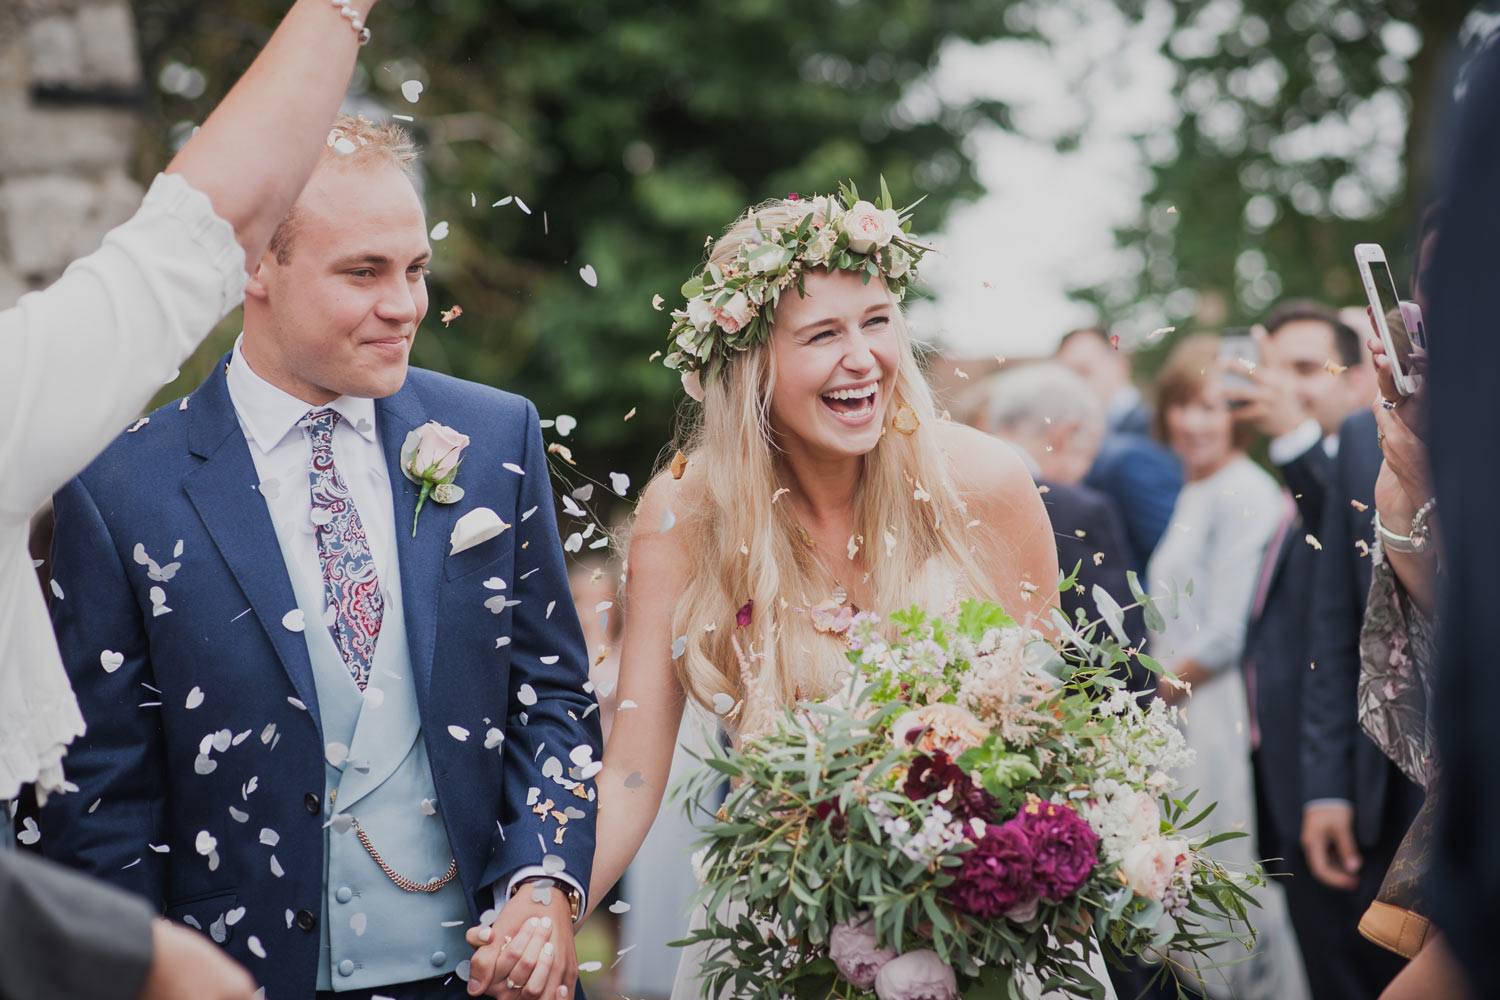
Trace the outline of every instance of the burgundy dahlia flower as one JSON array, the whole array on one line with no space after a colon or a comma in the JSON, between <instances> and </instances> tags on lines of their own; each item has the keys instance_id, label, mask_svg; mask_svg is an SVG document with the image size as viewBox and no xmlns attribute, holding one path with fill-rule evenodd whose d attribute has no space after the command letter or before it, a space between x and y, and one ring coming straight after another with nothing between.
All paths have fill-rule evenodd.
<instances>
[{"instance_id":1,"label":"burgundy dahlia flower","mask_svg":"<svg viewBox=\"0 0 1500 1000\"><path fill-rule=\"evenodd\" d=\"M1015 819L1003 824L990 824L973 848L959 855L961 866L951 871L956 880L943 890L944 896L960 911L984 919L994 919L1024 907L1036 899L1039 891L1033 877L1035 857L1028 839Z\"/></svg>"},{"instance_id":2,"label":"burgundy dahlia flower","mask_svg":"<svg viewBox=\"0 0 1500 1000\"><path fill-rule=\"evenodd\" d=\"M947 789L952 791L951 797L939 803L956 818L963 820L976 818L991 822L996 818L997 800L982 787L976 784L944 751L936 750L929 754L919 756L911 766L904 781L903 791L912 801L922 801Z\"/></svg>"},{"instance_id":3,"label":"burgundy dahlia flower","mask_svg":"<svg viewBox=\"0 0 1500 1000\"><path fill-rule=\"evenodd\" d=\"M1035 858L1035 882L1042 896L1053 902L1059 902L1078 890L1087 880L1098 860L1099 837L1086 821L1066 804L1032 802L1027 804L1011 822L1019 825L1030 844Z\"/></svg>"}]
</instances>

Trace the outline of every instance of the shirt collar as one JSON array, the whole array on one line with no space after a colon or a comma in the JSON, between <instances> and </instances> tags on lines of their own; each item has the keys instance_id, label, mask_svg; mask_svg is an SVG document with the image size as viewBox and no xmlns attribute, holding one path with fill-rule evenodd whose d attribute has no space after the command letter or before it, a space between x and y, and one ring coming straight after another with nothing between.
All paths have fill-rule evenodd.
<instances>
[{"instance_id":1,"label":"shirt collar","mask_svg":"<svg viewBox=\"0 0 1500 1000\"><path fill-rule=\"evenodd\" d=\"M268 453L296 428L310 410L321 409L295 397L259 376L244 358L241 349L242 334L235 343L226 377L234 407L244 426L263 453ZM325 406L338 412L342 419L366 441L372 443L376 442L374 402L371 398L340 396Z\"/></svg>"}]
</instances>

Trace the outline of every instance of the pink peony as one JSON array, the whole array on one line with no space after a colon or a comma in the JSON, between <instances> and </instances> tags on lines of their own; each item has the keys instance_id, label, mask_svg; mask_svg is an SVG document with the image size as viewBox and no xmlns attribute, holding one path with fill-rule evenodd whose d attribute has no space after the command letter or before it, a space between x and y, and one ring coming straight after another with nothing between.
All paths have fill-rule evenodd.
<instances>
[{"instance_id":1,"label":"pink peony","mask_svg":"<svg viewBox=\"0 0 1500 1000\"><path fill-rule=\"evenodd\" d=\"M874 982L875 991L880 1000L957 1000L960 996L954 971L933 950L918 950L905 953L891 960L881 968Z\"/></svg>"},{"instance_id":2,"label":"pink peony","mask_svg":"<svg viewBox=\"0 0 1500 1000\"><path fill-rule=\"evenodd\" d=\"M1097 863L1099 837L1083 818L1066 804L1031 802L1024 807L1013 822L1018 823L1029 841L1035 858L1034 879L1042 895L1055 903L1067 898L1085 883Z\"/></svg>"},{"instance_id":3,"label":"pink peony","mask_svg":"<svg viewBox=\"0 0 1500 1000\"><path fill-rule=\"evenodd\" d=\"M866 918L857 922L837 924L832 930L830 936L829 955L843 977L861 990L869 990L875 983L877 975L886 964L896 957L895 949L880 948L871 921Z\"/></svg>"}]
</instances>

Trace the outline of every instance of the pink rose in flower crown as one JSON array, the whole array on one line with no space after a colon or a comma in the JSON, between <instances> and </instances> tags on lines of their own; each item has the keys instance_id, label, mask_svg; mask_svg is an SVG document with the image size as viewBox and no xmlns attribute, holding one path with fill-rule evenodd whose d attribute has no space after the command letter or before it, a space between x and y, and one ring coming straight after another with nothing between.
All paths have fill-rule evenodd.
<instances>
[{"instance_id":1,"label":"pink rose in flower crown","mask_svg":"<svg viewBox=\"0 0 1500 1000\"><path fill-rule=\"evenodd\" d=\"M874 988L879 1000L958 1000L960 995L954 970L933 951L924 949L905 953L884 964L875 979Z\"/></svg>"},{"instance_id":2,"label":"pink rose in flower crown","mask_svg":"<svg viewBox=\"0 0 1500 1000\"><path fill-rule=\"evenodd\" d=\"M1034 855L1033 878L1042 895L1050 901L1059 902L1076 892L1087 880L1097 863L1099 835L1068 805L1048 802L1032 802L1024 806L1014 821L1018 823L1029 841Z\"/></svg>"},{"instance_id":3,"label":"pink rose in flower crown","mask_svg":"<svg viewBox=\"0 0 1500 1000\"><path fill-rule=\"evenodd\" d=\"M753 318L754 310L747 296L742 292L737 292L721 307L715 307L714 317L719 327L729 334L736 333Z\"/></svg>"},{"instance_id":4,"label":"pink rose in flower crown","mask_svg":"<svg viewBox=\"0 0 1500 1000\"><path fill-rule=\"evenodd\" d=\"M858 253L869 253L871 250L886 247L900 230L900 216L892 209L880 209L870 202L862 200L855 203L841 219L842 228L849 238L849 249Z\"/></svg>"},{"instance_id":5,"label":"pink rose in flower crown","mask_svg":"<svg viewBox=\"0 0 1500 1000\"><path fill-rule=\"evenodd\" d=\"M1121 873L1130 889L1136 894L1151 900L1161 901L1178 866L1186 860L1189 852L1186 840L1155 838L1136 845L1127 851L1121 863Z\"/></svg>"},{"instance_id":6,"label":"pink rose in flower crown","mask_svg":"<svg viewBox=\"0 0 1500 1000\"><path fill-rule=\"evenodd\" d=\"M898 955L894 949L880 947L871 922L867 916L859 921L835 925L830 934L829 956L845 979L858 988L868 990L873 986L881 969Z\"/></svg>"}]
</instances>

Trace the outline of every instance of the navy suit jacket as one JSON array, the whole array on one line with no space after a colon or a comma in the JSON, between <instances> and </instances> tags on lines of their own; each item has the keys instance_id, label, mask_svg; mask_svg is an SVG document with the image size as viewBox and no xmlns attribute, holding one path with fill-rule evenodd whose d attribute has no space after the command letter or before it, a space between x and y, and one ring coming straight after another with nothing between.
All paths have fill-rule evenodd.
<instances>
[{"instance_id":1,"label":"navy suit jacket","mask_svg":"<svg viewBox=\"0 0 1500 1000\"><path fill-rule=\"evenodd\" d=\"M55 497L54 578L63 590L52 609L60 646L89 729L68 753L68 773L80 791L52 798L42 815L42 846L51 857L144 896L169 917L208 924L232 896L245 911L227 947L275 997L309 997L314 993L323 869L324 742L306 642L282 620L297 604L248 447L230 401L222 361L185 403L165 406L134 433L124 434ZM415 368L398 394L376 401L376 420L392 483L403 604L422 726L446 828L474 920L515 870L555 853L586 888L594 849L594 802L567 795L566 803L584 811L556 844L556 823L527 808L528 788L561 790L542 774L542 761L586 743L601 757L595 700L585 692L587 659L558 540L548 466L535 408L524 398ZM411 536L417 488L400 474L399 449L407 433L431 418L471 436L458 478L467 495L449 507L428 502ZM477 546L449 556L449 535L458 516L484 505L514 527ZM494 613L486 604L490 578L506 580L515 605ZM133 553L139 544L162 567L181 562L170 580L153 579ZM220 743L208 775L194 763L217 732ZM217 867L197 849L200 830L216 837ZM516 695L523 684L535 691L535 705L523 706ZM505 731L499 748L485 749L490 727ZM187 707L195 687L205 694L199 706ZM247 950L257 938L267 959Z\"/></svg>"},{"instance_id":2,"label":"navy suit jacket","mask_svg":"<svg viewBox=\"0 0 1500 1000\"><path fill-rule=\"evenodd\" d=\"M1373 542L1374 484L1382 460L1372 413L1363 410L1348 418L1340 428L1338 456L1328 467L1326 499L1321 505L1321 529L1317 534L1322 546L1311 597L1311 668L1304 679L1302 715L1302 789L1305 801L1328 798L1347 799L1355 805L1357 838L1367 846L1377 843L1389 826L1403 831L1421 798L1361 729L1357 717L1357 689L1360 667L1358 640L1371 581L1371 567L1367 546ZM1394 820L1388 814L1387 797L1394 782L1400 799ZM1358 501L1365 509L1356 509L1351 501Z\"/></svg>"},{"instance_id":3,"label":"navy suit jacket","mask_svg":"<svg viewBox=\"0 0 1500 1000\"><path fill-rule=\"evenodd\" d=\"M1123 607L1135 603L1125 575L1133 566L1129 545L1116 507L1108 497L1085 486L1044 482L1045 491L1042 495L1055 537L1061 571L1067 575L1078 565L1077 587L1060 594L1060 604L1070 619L1076 619L1076 612L1081 608L1091 622L1099 617L1092 591L1098 584ZM1143 611L1138 608L1124 612L1125 629L1134 644L1143 644L1145 635ZM1147 671L1130 678L1134 687L1141 690L1149 683L1154 686ZM1104 556L1096 566L1094 556L1100 552Z\"/></svg>"},{"instance_id":4,"label":"navy suit jacket","mask_svg":"<svg viewBox=\"0 0 1500 1000\"><path fill-rule=\"evenodd\" d=\"M1111 431L1106 434L1098 454L1085 480L1085 484L1112 499L1122 514L1127 539L1134 561L1132 568L1142 573L1170 519L1182 481L1180 463L1172 453L1144 434L1127 431Z\"/></svg>"},{"instance_id":5,"label":"navy suit jacket","mask_svg":"<svg viewBox=\"0 0 1500 1000\"><path fill-rule=\"evenodd\" d=\"M1308 528L1323 512L1333 462L1319 443L1278 470L1297 503L1297 521L1286 531L1277 550L1265 556L1274 560L1264 602L1258 613L1248 619L1243 657L1247 675L1254 678L1254 709L1260 736L1257 765L1271 828L1258 829L1262 856L1286 858L1298 853L1304 800L1301 772L1303 690L1312 671L1310 633L1315 579L1320 559L1332 557L1327 544L1321 553L1307 542Z\"/></svg>"}]
</instances>

